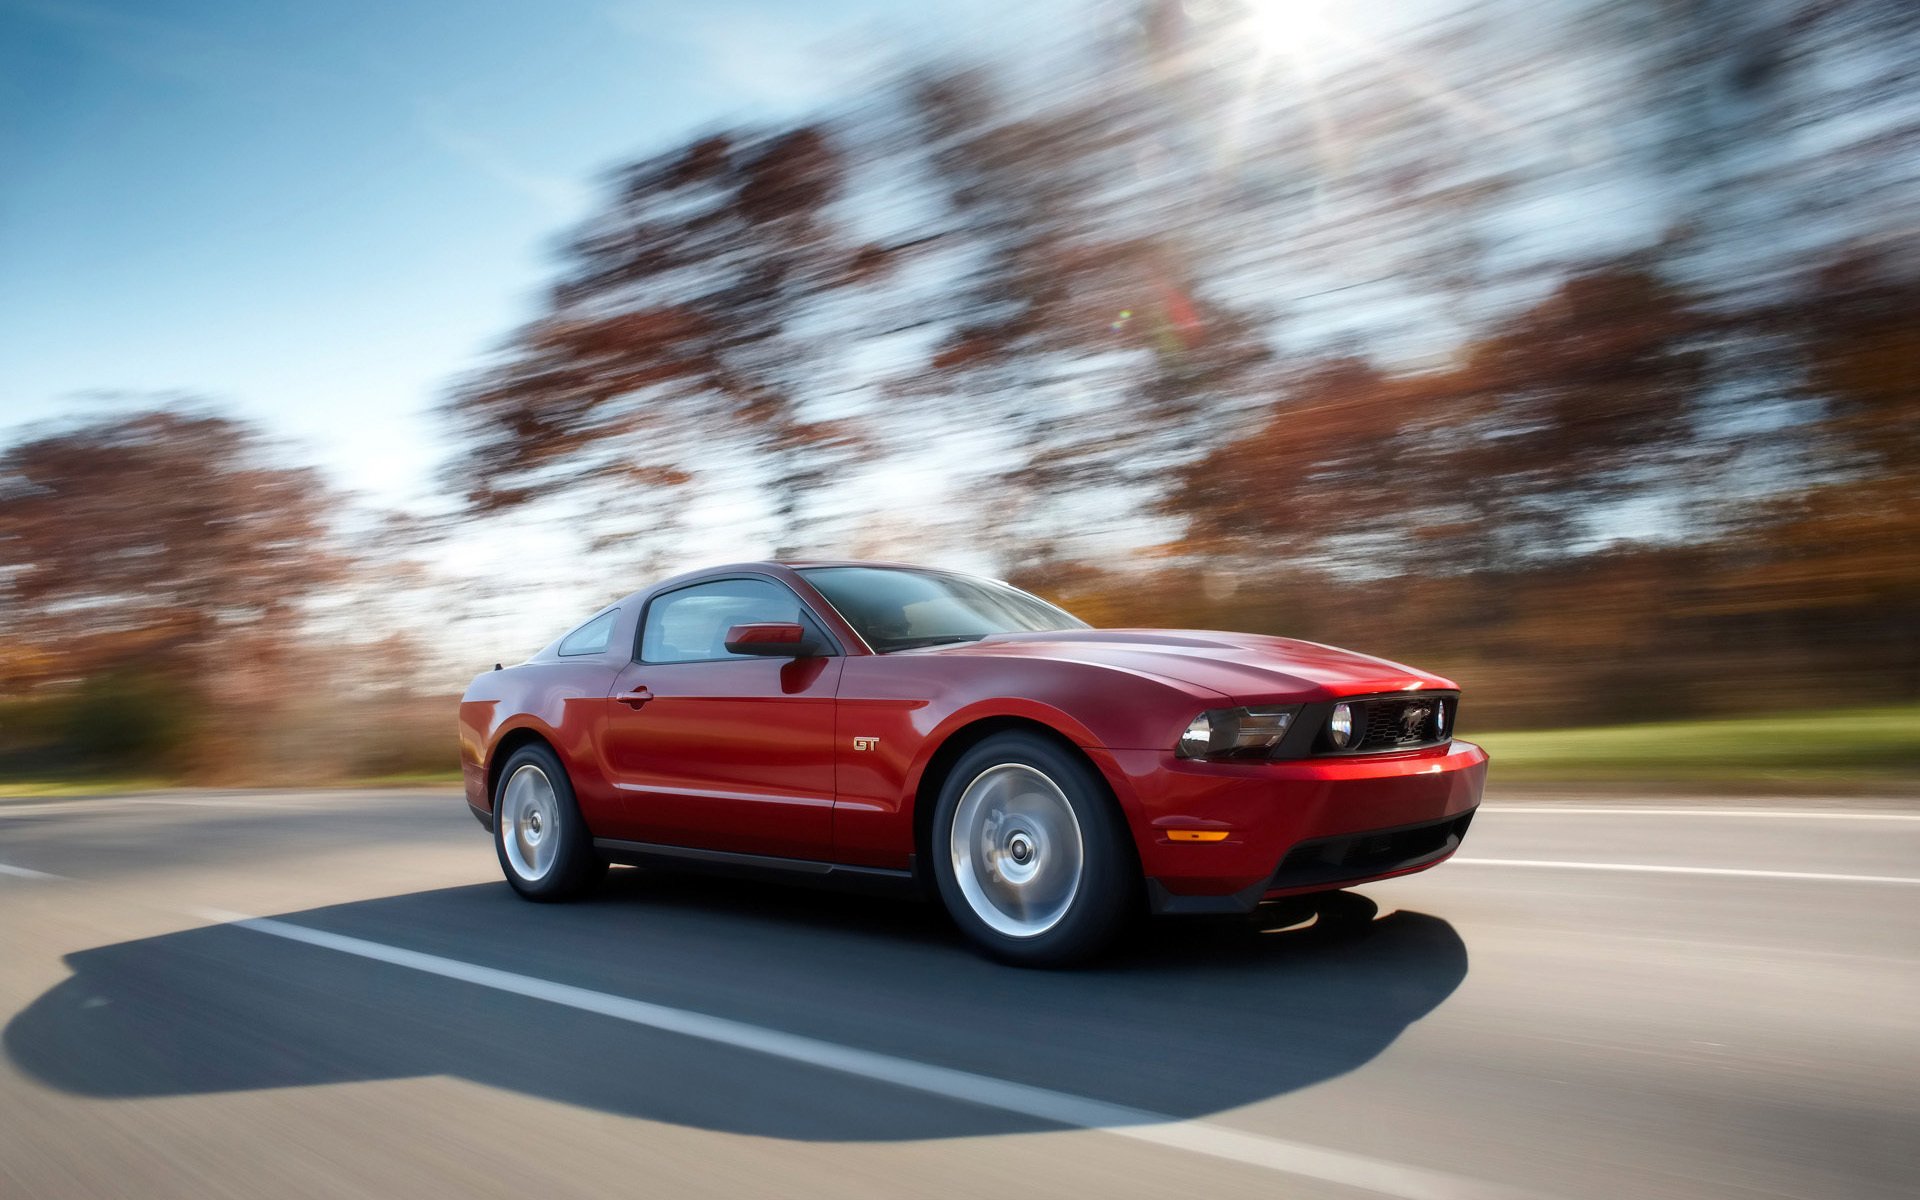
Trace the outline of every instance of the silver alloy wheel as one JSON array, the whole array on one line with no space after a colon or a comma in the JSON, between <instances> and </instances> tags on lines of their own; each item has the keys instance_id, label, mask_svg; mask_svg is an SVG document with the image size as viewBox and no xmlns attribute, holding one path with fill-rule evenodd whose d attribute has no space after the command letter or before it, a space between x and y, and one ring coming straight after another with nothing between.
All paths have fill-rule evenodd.
<instances>
[{"instance_id":1,"label":"silver alloy wheel","mask_svg":"<svg viewBox=\"0 0 1920 1200\"><path fill-rule=\"evenodd\" d=\"M559 804L551 780L539 766L528 763L514 771L502 793L500 820L502 842L509 862L516 875L525 882L537 882L548 873L558 855L560 840Z\"/></svg>"},{"instance_id":2,"label":"silver alloy wheel","mask_svg":"<svg viewBox=\"0 0 1920 1200\"><path fill-rule=\"evenodd\" d=\"M1080 888L1085 856L1079 823L1064 792L1047 774L1023 763L1002 763L984 770L972 780L958 802L949 834L949 850L955 881L973 912L994 931L1010 937L1033 937L1048 931L1065 916Z\"/></svg>"}]
</instances>

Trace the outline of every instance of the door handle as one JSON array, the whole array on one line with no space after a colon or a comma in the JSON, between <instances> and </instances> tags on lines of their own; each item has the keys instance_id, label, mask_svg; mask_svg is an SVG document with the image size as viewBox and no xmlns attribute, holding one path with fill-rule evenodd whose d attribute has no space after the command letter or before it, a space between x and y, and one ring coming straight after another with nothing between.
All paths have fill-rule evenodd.
<instances>
[{"instance_id":1,"label":"door handle","mask_svg":"<svg viewBox=\"0 0 1920 1200\"><path fill-rule=\"evenodd\" d=\"M653 698L653 694L644 687L638 687L632 690L618 693L614 698L619 702L638 708Z\"/></svg>"}]
</instances>

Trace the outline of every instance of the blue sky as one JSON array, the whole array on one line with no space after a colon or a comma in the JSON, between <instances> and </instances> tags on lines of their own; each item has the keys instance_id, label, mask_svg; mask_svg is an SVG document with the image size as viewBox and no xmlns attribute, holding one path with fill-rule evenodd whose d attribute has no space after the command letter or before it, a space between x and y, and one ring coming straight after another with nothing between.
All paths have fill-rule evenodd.
<instances>
[{"instance_id":1,"label":"blue sky","mask_svg":"<svg viewBox=\"0 0 1920 1200\"><path fill-rule=\"evenodd\" d=\"M875 66L916 47L961 39L988 51L1016 23L1071 8L1064 0L924 4L891 0L748 0L680 5L564 0L545 4L336 2L301 6L226 0L0 0L0 441L27 425L121 403L98 394L174 392L203 396L295 440L344 484L393 502L424 496L439 450L430 408L448 381L524 319L549 272L553 240L593 202L595 180L605 169L713 123L802 111L830 100Z\"/></svg>"}]
</instances>

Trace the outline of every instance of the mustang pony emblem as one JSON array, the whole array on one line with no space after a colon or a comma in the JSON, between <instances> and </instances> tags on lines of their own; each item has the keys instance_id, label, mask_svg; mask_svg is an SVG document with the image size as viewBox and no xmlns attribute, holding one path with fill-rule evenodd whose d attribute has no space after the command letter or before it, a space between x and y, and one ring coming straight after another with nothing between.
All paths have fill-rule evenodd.
<instances>
[{"instance_id":1,"label":"mustang pony emblem","mask_svg":"<svg viewBox=\"0 0 1920 1200\"><path fill-rule=\"evenodd\" d=\"M1434 711L1432 706L1408 706L1403 712L1401 717L1402 735L1404 740L1413 740L1419 737L1428 719Z\"/></svg>"}]
</instances>

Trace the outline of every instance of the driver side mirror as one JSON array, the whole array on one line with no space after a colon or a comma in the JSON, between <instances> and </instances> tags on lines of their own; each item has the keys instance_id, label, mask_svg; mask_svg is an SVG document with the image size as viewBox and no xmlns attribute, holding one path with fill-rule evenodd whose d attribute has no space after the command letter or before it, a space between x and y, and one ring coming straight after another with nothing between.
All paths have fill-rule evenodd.
<instances>
[{"instance_id":1,"label":"driver side mirror","mask_svg":"<svg viewBox=\"0 0 1920 1200\"><path fill-rule=\"evenodd\" d=\"M820 650L803 625L796 622L759 622L732 626L728 631L724 643L725 649L731 654L792 658L809 657L819 654Z\"/></svg>"}]
</instances>

